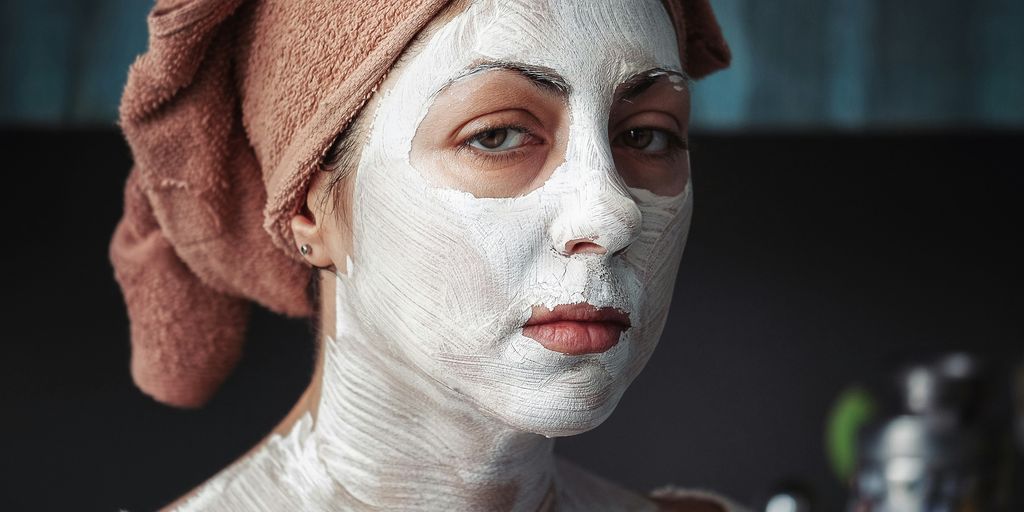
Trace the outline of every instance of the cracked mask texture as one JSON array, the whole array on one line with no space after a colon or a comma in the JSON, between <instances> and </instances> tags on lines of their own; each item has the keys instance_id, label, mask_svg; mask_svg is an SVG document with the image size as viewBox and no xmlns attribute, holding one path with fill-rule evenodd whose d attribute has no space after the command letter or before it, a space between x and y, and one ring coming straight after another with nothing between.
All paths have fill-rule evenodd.
<instances>
[{"instance_id":1,"label":"cracked mask texture","mask_svg":"<svg viewBox=\"0 0 1024 512\"><path fill-rule=\"evenodd\" d=\"M616 87L632 75L657 67L681 71L674 31L658 0L586 2L502 2L486 0L475 3L445 26L406 65L379 103L355 178L353 289L355 311L372 336L403 352L422 371L469 398L487 412L520 429L552 436L580 433L597 425L610 414L625 389L646 363L661 334L688 228L691 205L689 184L678 196L666 197L626 186L616 171L608 138L608 119ZM515 62L550 68L565 78L572 91L568 98L570 121L565 158L543 185L519 198L478 198L469 193L434 185L429 168L409 159L413 139L434 95L468 68L483 61ZM572 356L550 351L521 333L533 307L583 302L625 310L633 321L616 346L604 353ZM567 240L590 237L607 250L606 254L560 254Z\"/></svg>"},{"instance_id":2,"label":"cracked mask texture","mask_svg":"<svg viewBox=\"0 0 1024 512\"><path fill-rule=\"evenodd\" d=\"M660 0L553 0L526 2L478 0L445 25L396 71L376 105L368 138L353 178L353 254L336 282L337 339L325 339L322 391L316 420L307 412L284 437L277 435L202 486L179 510L471 510L505 508L510 498L535 511L552 481L560 511L609 508L605 484L596 485L566 464L553 462L550 441L523 432L553 437L583 432L601 423L648 360L664 326L678 266L686 240L692 206L689 183L678 195L666 196L626 186L613 161L607 126L616 88L629 77L658 67L682 72L673 29ZM568 82L569 125L563 161L540 186L518 197L486 198L438 185L433 168L409 158L413 140L438 91L483 61L516 62L552 69ZM614 347L602 353L573 356L550 351L521 333L534 305L552 306L581 302L628 311L632 323ZM520 480L496 482L495 466L463 464L453 457L484 452L489 445L498 446L493 464ZM567 240L591 239L607 252L565 255ZM494 484L505 492L488 502L465 506L473 491ZM625 497L621 509L654 510L654 505ZM388 462L411 457L415 469Z\"/></svg>"}]
</instances>

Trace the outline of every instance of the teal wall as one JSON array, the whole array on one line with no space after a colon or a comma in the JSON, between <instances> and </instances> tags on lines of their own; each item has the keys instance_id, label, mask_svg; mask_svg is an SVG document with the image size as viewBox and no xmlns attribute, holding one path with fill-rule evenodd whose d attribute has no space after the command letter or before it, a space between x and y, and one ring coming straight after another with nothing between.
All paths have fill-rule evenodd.
<instances>
[{"instance_id":1,"label":"teal wall","mask_svg":"<svg viewBox=\"0 0 1024 512\"><path fill-rule=\"evenodd\" d=\"M703 129L826 128L842 129L945 128L1011 128L1024 126L1024 0L711 0L735 54L733 67L696 85L694 125ZM140 0L5 0L0 9L0 124L112 124L128 65L146 46L145 16L151 4Z\"/></svg>"},{"instance_id":2,"label":"teal wall","mask_svg":"<svg viewBox=\"0 0 1024 512\"><path fill-rule=\"evenodd\" d=\"M147 32L145 18L152 3L142 0L4 0L0 8L0 64L3 80L0 84L0 123L112 123L116 116L117 105L129 65L146 47Z\"/></svg>"}]
</instances>

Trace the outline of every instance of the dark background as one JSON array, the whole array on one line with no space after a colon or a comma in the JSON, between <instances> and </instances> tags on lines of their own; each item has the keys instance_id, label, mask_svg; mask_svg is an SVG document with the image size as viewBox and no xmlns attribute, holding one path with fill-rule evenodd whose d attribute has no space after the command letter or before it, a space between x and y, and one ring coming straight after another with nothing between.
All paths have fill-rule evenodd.
<instances>
[{"instance_id":1,"label":"dark background","mask_svg":"<svg viewBox=\"0 0 1024 512\"><path fill-rule=\"evenodd\" d=\"M840 393L858 384L885 391L898 368L952 350L967 350L985 359L991 397L1006 397L1009 366L1024 363L1024 172L1024 3L1017 0L711 0L734 54L732 67L694 85L693 152L696 212L668 324L659 349L609 421L590 433L558 441L559 453L640 492L668 483L713 489L757 507L778 483L795 479L817 494L819 512L841 511L845 488L826 463L825 422ZM120 214L123 183L132 162L113 121L129 63L146 48L145 15L153 3L134 0L11 0L0 2L0 140L4 177L3 319L0 390L0 510L149 510L165 504L218 471L259 441L287 411L309 381L313 338L306 321L287 320L262 311L255 313L244 359L221 393L202 411L182 411L159 405L134 389L129 376L128 322L105 248ZM992 410L1006 412L1005 402L993 401Z\"/></svg>"},{"instance_id":2,"label":"dark background","mask_svg":"<svg viewBox=\"0 0 1024 512\"><path fill-rule=\"evenodd\" d=\"M558 441L557 452L605 476L642 492L666 483L714 489L754 505L779 481L796 478L819 495L820 511L840 510L844 490L826 463L823 435L828 412L841 390L854 383L879 383L902 364L956 348L986 357L994 382L1005 384L1003 371L1024 356L1024 276L1021 272L1024 180L1020 172L1021 132L910 134L695 134L693 155L696 209L689 245L683 259L668 325L657 352L609 421L592 432ZM8 178L2 213L8 219L2 269L6 301L0 404L3 408L0 501L3 510L150 510L170 501L215 473L259 441L292 405L309 380L313 340L307 323L260 312L255 315L244 360L218 396L202 411L180 411L154 403L132 386L128 370L128 320L106 256L106 244L121 211L120 196L131 158L118 132L112 129L21 129L0 131Z\"/></svg>"}]
</instances>

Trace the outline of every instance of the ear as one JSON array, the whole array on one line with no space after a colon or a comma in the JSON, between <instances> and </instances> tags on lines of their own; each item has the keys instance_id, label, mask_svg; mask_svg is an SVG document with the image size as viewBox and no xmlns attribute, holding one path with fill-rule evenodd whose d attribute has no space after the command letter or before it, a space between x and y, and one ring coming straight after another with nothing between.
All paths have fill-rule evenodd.
<instances>
[{"instance_id":1,"label":"ear","mask_svg":"<svg viewBox=\"0 0 1024 512\"><path fill-rule=\"evenodd\" d=\"M324 240L324 226L317 219L308 207L304 207L301 211L293 216L290 222L296 246L296 251L311 265L317 267L326 267L334 265ZM304 246L307 250L303 251Z\"/></svg>"}]
</instances>

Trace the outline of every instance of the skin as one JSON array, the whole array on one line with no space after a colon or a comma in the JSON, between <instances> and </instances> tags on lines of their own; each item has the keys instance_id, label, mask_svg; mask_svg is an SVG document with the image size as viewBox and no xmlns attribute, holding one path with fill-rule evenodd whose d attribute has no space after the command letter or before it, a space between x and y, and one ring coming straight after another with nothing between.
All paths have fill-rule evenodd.
<instances>
[{"instance_id":1,"label":"skin","mask_svg":"<svg viewBox=\"0 0 1024 512\"><path fill-rule=\"evenodd\" d=\"M677 133L644 125L630 125L628 130L657 134L659 143L626 150L621 133L609 134L609 119L618 119L650 79L676 80L681 66L671 23L659 1L606 0L584 4L561 0L522 3L481 0L438 32L382 89L354 179L351 293L342 302L352 306L358 325L429 379L425 384L453 390L511 428L548 436L574 435L596 427L607 417L655 348L667 312L674 276L685 240L691 203L686 186L662 194L655 185L671 186L673 181L636 189L636 178L672 177L677 184L685 184L685 152L665 142ZM630 327L610 349L575 358L541 343L523 328L533 307L583 304L627 312ZM489 86L488 80L504 73L523 83ZM562 335L556 345L586 346L586 340ZM533 186L501 187L507 175ZM665 111L653 109L642 114L659 118ZM463 84L473 97L457 93ZM438 118L441 126L427 130Z\"/></svg>"},{"instance_id":2,"label":"skin","mask_svg":"<svg viewBox=\"0 0 1024 512\"><path fill-rule=\"evenodd\" d=\"M354 220L372 215L354 210L353 198L362 168L334 170L348 174L333 190L329 173L319 173L310 184L303 210L291 219L296 247L309 246L305 259L320 270L321 347L312 384L273 433L287 437L308 416L324 434L318 449L334 482L358 500L339 505L372 504L392 509L413 506L393 501L425 477L415 507L458 509L545 510L550 508L590 510L599 505L628 510L655 510L653 503L552 456L553 436L579 433L599 424L610 413L625 387L649 356L658 334L643 336L621 346L615 357L570 359L544 355L556 363L538 368L575 383L587 378L612 390L609 395L596 394L564 417L544 415L550 412L530 402L531 396L550 398L543 406L557 409L565 388L549 387L531 395L516 394L523 384L510 379L486 394L466 394L473 380L464 381L409 359L406 348L386 350L395 340L374 337L347 308L347 299L359 291L343 278L353 270L363 272ZM608 263L640 235L638 202L648 201L651 215L671 215L677 226L690 178L685 140L689 116L689 90L676 64L649 59L624 70L621 80L600 91L586 90L586 79L572 74L566 84L554 68L495 65L473 68L435 93L411 140L407 161L431 187L468 193L475 199L534 197L561 172L562 186L545 191L549 198L565 189L565 177L608 180L589 182L584 199L603 209L596 213L568 209L578 217L558 217L570 227L555 225L558 257L537 246L538 254L582 268L610 272L646 271L643 249L635 252L636 263ZM588 107L576 115L601 116L607 152L596 156L569 132L583 129L591 138L592 119L574 119L573 105ZM382 99L401 83L405 61L398 63L364 112L378 112ZM581 166L570 158L600 158L610 154L615 176L596 175L608 168ZM369 116L363 115L349 132L357 149L369 135ZM505 353L451 353L504 363ZM594 226L595 235L571 237L578 225ZM355 470L343 464L348 460L374 461ZM648 319L645 332L660 333L659 321ZM648 247L661 247L648 226ZM429 361L431 350L420 353L413 342L414 355ZM628 230L608 223L635 222ZM605 284L612 288L622 276L612 276ZM355 389L351 396L337 395L339 389ZM376 473L367 482L360 471ZM658 308L667 308L667 300L656 300ZM398 430L377 429L379 425L397 426ZM374 127L387 134L393 126ZM606 388L589 385L588 393ZM358 153L346 161L360 162ZM666 201L673 205L658 211Z\"/></svg>"},{"instance_id":3,"label":"skin","mask_svg":"<svg viewBox=\"0 0 1024 512\"><path fill-rule=\"evenodd\" d=\"M417 131L410 157L414 163L432 170L431 179L437 185L468 191L478 197L512 197L524 195L542 185L565 158L565 141L568 135L569 112L563 95L540 88L514 71L492 70L458 83L440 94ZM670 137L685 142L689 116L689 88L679 89L679 82L665 75L638 94L624 98L620 86L608 125L616 164L626 184L668 196L680 193L690 179L685 147L658 149L666 144L657 141ZM312 266L331 269L320 272L321 331L332 338L336 335L334 270L344 273L353 254L351 197L354 179L344 179L336 190L328 190L329 176L320 173L310 187L304 212L294 217L292 223L297 245L309 244L312 250L306 258ZM650 501L575 467L561 481L576 489L562 489L566 496L578 493L590 493L607 502L639 509L655 507ZM523 138L516 148L506 151L512 155L499 160L472 153L463 144L495 124L529 127L532 135ZM316 415L324 363L321 349L315 378L301 400L274 432L286 434L305 413ZM566 249L572 253L605 253L604 247L589 240L572 240ZM720 510L717 506L695 501L682 510ZM630 129L639 126L664 131L660 135L629 133ZM519 104L533 105L530 113L506 107ZM650 153L658 154L665 159L653 161ZM350 136L363 137L361 128ZM495 136L485 141L494 144Z\"/></svg>"}]
</instances>

